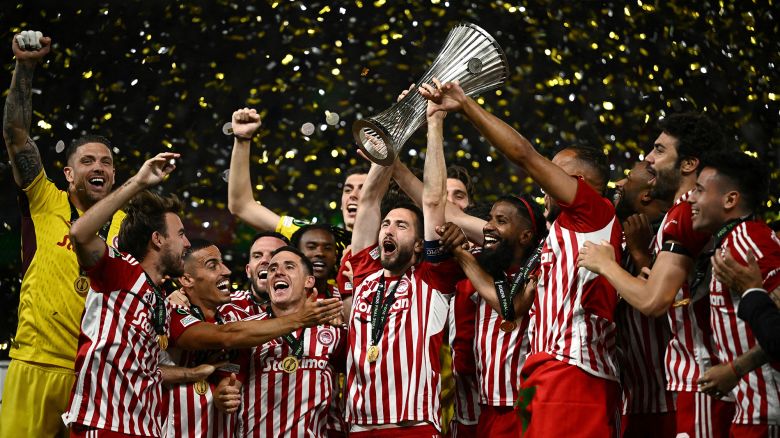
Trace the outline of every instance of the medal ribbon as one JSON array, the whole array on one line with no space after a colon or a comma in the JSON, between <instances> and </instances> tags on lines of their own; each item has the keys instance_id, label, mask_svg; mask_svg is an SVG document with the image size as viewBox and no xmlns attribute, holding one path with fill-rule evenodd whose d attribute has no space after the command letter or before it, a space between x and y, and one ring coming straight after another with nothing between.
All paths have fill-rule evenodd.
<instances>
[{"instance_id":1,"label":"medal ribbon","mask_svg":"<svg viewBox=\"0 0 780 438\"><path fill-rule=\"evenodd\" d=\"M730 221L723 225L713 236L711 249L704 251L702 255L698 259L695 268L695 277L690 287L691 293L703 282L710 268L710 257L715 254L715 251L720 248L727 234L730 232L740 224L748 220L752 219L752 215L748 215L743 217L737 218Z\"/></svg>"},{"instance_id":2,"label":"medal ribbon","mask_svg":"<svg viewBox=\"0 0 780 438\"><path fill-rule=\"evenodd\" d=\"M504 276L494 281L496 291L501 310L501 315L504 320L513 321L516 319L513 302L514 298L520 290L521 286L525 285L531 272L533 272L539 265L541 252L543 247L543 242L535 249L533 254L527 258L523 266L515 276L510 288L508 288L508 279Z\"/></svg>"},{"instance_id":3,"label":"medal ribbon","mask_svg":"<svg viewBox=\"0 0 780 438\"><path fill-rule=\"evenodd\" d=\"M167 313L166 311L165 298L159 287L153 283L149 275L145 273L147 283L153 290L156 299L153 308L152 315L153 327L158 336L166 336L165 328L165 324Z\"/></svg>"},{"instance_id":4,"label":"medal ribbon","mask_svg":"<svg viewBox=\"0 0 780 438\"><path fill-rule=\"evenodd\" d=\"M303 355L303 339L306 328L304 327L300 338L296 338L291 332L287 334L282 336L282 338L290 347L294 356L300 361ZM274 316L273 312L270 306L268 308L268 313L272 319Z\"/></svg>"},{"instance_id":5,"label":"medal ribbon","mask_svg":"<svg viewBox=\"0 0 780 438\"><path fill-rule=\"evenodd\" d=\"M380 278L378 289L373 298L371 311L372 337L372 345L378 345L382 335L384 327L387 321L390 309L395 301L395 293L397 288L401 281L400 277L395 283L388 292L387 297L384 297L385 285L384 273Z\"/></svg>"}]
</instances>

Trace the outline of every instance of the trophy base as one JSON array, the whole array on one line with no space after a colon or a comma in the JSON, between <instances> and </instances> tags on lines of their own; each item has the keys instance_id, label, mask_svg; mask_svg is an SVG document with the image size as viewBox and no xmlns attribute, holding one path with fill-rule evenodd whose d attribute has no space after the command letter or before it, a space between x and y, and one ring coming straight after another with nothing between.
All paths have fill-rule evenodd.
<instances>
[{"instance_id":1,"label":"trophy base","mask_svg":"<svg viewBox=\"0 0 780 438\"><path fill-rule=\"evenodd\" d=\"M354 121L352 128L353 136L359 147L369 160L377 164L384 166L392 165L396 158L396 154L391 140L383 126L374 120L368 119Z\"/></svg>"}]
</instances>

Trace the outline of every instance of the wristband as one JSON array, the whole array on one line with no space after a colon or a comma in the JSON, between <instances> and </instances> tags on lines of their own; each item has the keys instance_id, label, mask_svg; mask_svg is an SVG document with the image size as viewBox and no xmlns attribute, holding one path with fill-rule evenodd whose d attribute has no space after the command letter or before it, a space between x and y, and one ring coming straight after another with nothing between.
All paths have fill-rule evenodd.
<instances>
[{"instance_id":1,"label":"wristband","mask_svg":"<svg viewBox=\"0 0 780 438\"><path fill-rule=\"evenodd\" d=\"M252 139L252 137L245 137L234 134L233 133L234 138L241 140L247 141L251 141Z\"/></svg>"},{"instance_id":2,"label":"wristband","mask_svg":"<svg viewBox=\"0 0 780 438\"><path fill-rule=\"evenodd\" d=\"M443 248L438 240L424 240L424 251L426 260L432 263L439 263L446 260L450 257L450 253L445 253Z\"/></svg>"}]
</instances>

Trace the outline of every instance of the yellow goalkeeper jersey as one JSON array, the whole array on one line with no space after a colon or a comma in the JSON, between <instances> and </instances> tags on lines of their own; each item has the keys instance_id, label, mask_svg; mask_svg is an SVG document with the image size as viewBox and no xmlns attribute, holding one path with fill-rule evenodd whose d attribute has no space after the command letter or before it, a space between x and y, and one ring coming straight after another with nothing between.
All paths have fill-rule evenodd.
<instances>
[{"instance_id":1,"label":"yellow goalkeeper jersey","mask_svg":"<svg viewBox=\"0 0 780 438\"><path fill-rule=\"evenodd\" d=\"M17 332L10 353L11 358L73 369L80 330L80 324L85 305L86 288L79 276L79 269L76 256L69 238L69 230L72 214L67 192L58 189L46 176L44 170L35 179L19 196L22 220L22 275ZM107 237L107 243L115 245L120 226L125 214L120 211L113 216Z\"/></svg>"}]
</instances>

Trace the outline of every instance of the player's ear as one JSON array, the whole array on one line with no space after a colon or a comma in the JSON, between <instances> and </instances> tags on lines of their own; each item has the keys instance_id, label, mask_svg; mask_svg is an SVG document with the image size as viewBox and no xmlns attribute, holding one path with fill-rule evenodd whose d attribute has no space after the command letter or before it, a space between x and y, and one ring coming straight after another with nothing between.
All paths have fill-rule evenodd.
<instances>
[{"instance_id":1,"label":"player's ear","mask_svg":"<svg viewBox=\"0 0 780 438\"><path fill-rule=\"evenodd\" d=\"M194 281L192 277L187 273L185 273L180 277L178 278L178 282L180 283L182 287L185 287L190 288L194 286Z\"/></svg>"},{"instance_id":2,"label":"player's ear","mask_svg":"<svg viewBox=\"0 0 780 438\"><path fill-rule=\"evenodd\" d=\"M316 278L312 275L307 275L306 278L305 282L304 287L308 290L314 287L316 283Z\"/></svg>"},{"instance_id":3,"label":"player's ear","mask_svg":"<svg viewBox=\"0 0 780 438\"><path fill-rule=\"evenodd\" d=\"M63 169L63 172L68 183L72 183L74 181L73 172L73 168L69 166L65 166Z\"/></svg>"},{"instance_id":4,"label":"player's ear","mask_svg":"<svg viewBox=\"0 0 780 438\"><path fill-rule=\"evenodd\" d=\"M724 209L729 210L736 208L741 198L740 192L735 191L729 191L723 195L723 203Z\"/></svg>"},{"instance_id":5,"label":"player's ear","mask_svg":"<svg viewBox=\"0 0 780 438\"><path fill-rule=\"evenodd\" d=\"M694 157L686 157L681 160L680 164L680 168L683 174L685 175L697 172L699 169L700 162L698 158Z\"/></svg>"}]
</instances>

